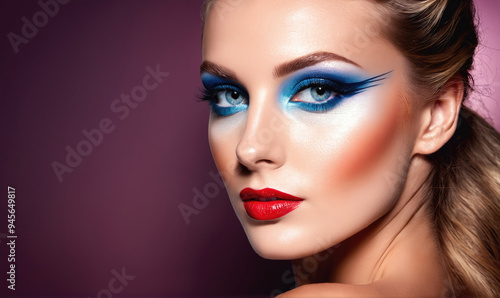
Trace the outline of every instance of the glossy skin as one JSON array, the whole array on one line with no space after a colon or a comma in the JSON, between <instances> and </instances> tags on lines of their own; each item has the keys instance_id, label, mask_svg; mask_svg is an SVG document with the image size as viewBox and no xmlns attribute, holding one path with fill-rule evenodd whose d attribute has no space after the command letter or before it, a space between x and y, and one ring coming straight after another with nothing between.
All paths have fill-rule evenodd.
<instances>
[{"instance_id":1,"label":"glossy skin","mask_svg":"<svg viewBox=\"0 0 500 298\"><path fill-rule=\"evenodd\" d=\"M440 295L445 289L445 277L428 219L423 208L423 198L418 190L431 166L419 155L434 152L450 137L454 129L462 90L459 84L450 85L449 91L427 104L416 104L410 99L409 82L405 74L409 69L406 59L391 43L379 34L375 4L369 1L287 1L234 1L224 4L232 6L221 14L217 5L211 9L206 19L203 44L202 80L212 101L209 132L209 140L214 159L223 177L233 207L255 251L264 258L295 260L295 279L300 287L284 295L354 295ZM257 190L269 187L305 199L297 209L275 220L256 220L247 215L239 194L246 186ZM313 55L317 61L304 67L284 67L285 63ZM306 260L316 265L307 267Z\"/></svg>"}]
</instances>

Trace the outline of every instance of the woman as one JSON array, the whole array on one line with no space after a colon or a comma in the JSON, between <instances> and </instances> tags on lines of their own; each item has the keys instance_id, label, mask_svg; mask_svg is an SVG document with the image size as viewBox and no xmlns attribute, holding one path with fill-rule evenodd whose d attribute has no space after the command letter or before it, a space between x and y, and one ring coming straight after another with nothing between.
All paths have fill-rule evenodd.
<instances>
[{"instance_id":1,"label":"woman","mask_svg":"<svg viewBox=\"0 0 500 298\"><path fill-rule=\"evenodd\" d=\"M293 260L296 287L282 297L391 296L453 296L466 295L500 297L499 249L500 183L500 135L483 119L463 104L471 89L470 71L477 42L472 1L440 0L338 0L236 1L214 0L205 3L201 76L205 90L203 98L211 103L209 139L213 157L223 178L232 204L255 251L264 258Z\"/></svg>"}]
</instances>

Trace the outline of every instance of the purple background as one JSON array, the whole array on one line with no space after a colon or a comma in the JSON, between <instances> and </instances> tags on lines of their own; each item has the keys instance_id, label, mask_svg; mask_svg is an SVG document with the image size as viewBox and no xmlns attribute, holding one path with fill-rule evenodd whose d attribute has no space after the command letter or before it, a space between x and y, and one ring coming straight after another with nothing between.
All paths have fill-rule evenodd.
<instances>
[{"instance_id":1,"label":"purple background","mask_svg":"<svg viewBox=\"0 0 500 298\"><path fill-rule=\"evenodd\" d=\"M0 205L0 295L14 294L6 289L7 254L7 185L16 187L16 296L56 296L95 297L101 289L106 289L113 276L110 270L126 267L126 274L136 276L116 297L256 295L268 296L275 289L285 290L292 285L281 278L289 268L289 262L264 260L253 252L222 188L213 186L210 191L217 192L205 207L186 224L177 206L182 203L193 206L194 189L202 190L208 185L217 185L208 173L216 171L208 146L207 135L208 106L195 99L200 85L198 71L201 60L200 39L201 32L200 1L74 1L59 7L59 12L15 53L6 35L10 32L21 34L22 16L31 19L40 8L36 1L1 0L0 5L0 127L1 133L0 176L4 199ZM500 130L500 80L497 75L500 58L499 18L500 0L483 0L478 2L482 19L483 45L478 57L480 67L476 72L483 105L473 102L473 106L492 119ZM54 161L65 163L66 145L74 148L86 137L80 131L95 129L103 118L111 119L115 127L71 173L65 173L60 184L51 166ZM170 75L122 120L109 108L113 101L142 83L148 65L154 68L157 64Z\"/></svg>"}]
</instances>

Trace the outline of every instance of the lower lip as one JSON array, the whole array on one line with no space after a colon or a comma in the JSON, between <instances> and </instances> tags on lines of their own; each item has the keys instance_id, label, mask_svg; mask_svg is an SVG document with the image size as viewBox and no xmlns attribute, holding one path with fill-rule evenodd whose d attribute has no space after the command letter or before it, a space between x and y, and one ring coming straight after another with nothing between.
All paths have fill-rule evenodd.
<instances>
[{"instance_id":1,"label":"lower lip","mask_svg":"<svg viewBox=\"0 0 500 298\"><path fill-rule=\"evenodd\" d=\"M247 213L251 218L259 220L271 220L279 218L287 214L297 208L302 201L283 200L267 201L257 201L251 200L244 202L244 206Z\"/></svg>"}]
</instances>

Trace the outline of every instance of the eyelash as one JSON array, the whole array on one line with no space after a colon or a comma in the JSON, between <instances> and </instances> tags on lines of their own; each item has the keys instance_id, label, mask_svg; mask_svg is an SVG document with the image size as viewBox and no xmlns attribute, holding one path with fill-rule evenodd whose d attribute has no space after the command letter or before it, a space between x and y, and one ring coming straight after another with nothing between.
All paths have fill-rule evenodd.
<instances>
[{"instance_id":1,"label":"eyelash","mask_svg":"<svg viewBox=\"0 0 500 298\"><path fill-rule=\"evenodd\" d=\"M219 116L224 116L231 115L237 112L244 110L246 105L242 104L237 105L233 106L225 107L218 106L218 96L217 96L219 92L230 91L235 91L245 96L248 102L248 96L246 92L241 91L241 89L234 86L225 84L226 85L218 85L214 87L210 88L201 88L201 94L197 97L202 101L208 101L210 105L212 110Z\"/></svg>"},{"instance_id":2,"label":"eyelash","mask_svg":"<svg viewBox=\"0 0 500 298\"><path fill-rule=\"evenodd\" d=\"M298 93L310 88L319 87L323 87L336 95L331 99L321 103L299 102L301 101L294 102L288 101L288 103L296 106L301 109L311 112L315 112L322 113L327 112L334 108L342 99L359 93L371 87L377 86L376 82L383 80L389 72L361 81L353 83L347 83L321 78L309 78L302 80L293 87L291 94L290 99L297 95ZM249 96L239 88L231 85L224 84L209 88L202 88L199 98L202 101L208 101L213 111L219 116L226 116L244 110L248 104ZM221 107L217 105L218 101L217 94L223 91L235 91L240 93L246 97L247 104L243 105L242 104L229 107Z\"/></svg>"},{"instance_id":3,"label":"eyelash","mask_svg":"<svg viewBox=\"0 0 500 298\"><path fill-rule=\"evenodd\" d=\"M321 103L315 103L300 101L288 101L288 104L295 105L300 108L307 111L312 112L326 112L332 109L339 103L342 98L347 96L356 94L358 90L354 87L356 87L357 83L352 84L329 80L321 78L311 78L300 81L297 85L294 86L291 98L293 98L298 94L303 91L317 87L322 87L331 92L335 94L333 98Z\"/></svg>"},{"instance_id":4,"label":"eyelash","mask_svg":"<svg viewBox=\"0 0 500 298\"><path fill-rule=\"evenodd\" d=\"M302 102L298 101L294 102L288 101L288 104L296 105L298 107L309 112L313 112L322 113L327 112L334 108L343 98L355 95L367 89L378 85L376 83L386 78L386 76L391 72L388 72L362 81L351 83L347 83L321 78L313 78L305 79L296 84L293 89L291 98L295 97L298 93L310 88L319 87L324 87L336 95L331 99L321 103Z\"/></svg>"}]
</instances>

